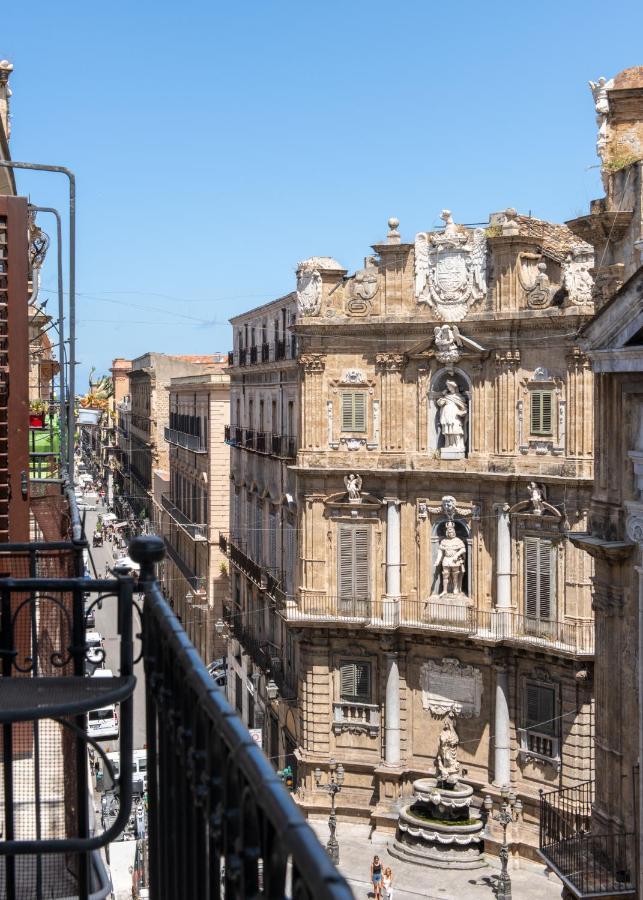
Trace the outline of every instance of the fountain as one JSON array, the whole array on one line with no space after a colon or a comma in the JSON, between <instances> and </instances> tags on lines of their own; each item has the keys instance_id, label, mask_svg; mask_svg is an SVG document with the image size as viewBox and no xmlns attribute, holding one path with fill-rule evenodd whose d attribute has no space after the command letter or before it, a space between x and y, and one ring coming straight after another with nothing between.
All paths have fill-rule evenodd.
<instances>
[{"instance_id":1,"label":"fountain","mask_svg":"<svg viewBox=\"0 0 643 900\"><path fill-rule=\"evenodd\" d=\"M467 869L478 868L486 865L483 855L484 843L482 837L483 824L477 811L471 809L473 787L459 780L460 765L457 759L458 738L454 723L455 713L451 710L445 719L440 737L437 761L438 776L434 778L420 778L413 783L413 800L403 806L399 814L396 838L389 850L392 856L431 867Z\"/></svg>"}]
</instances>

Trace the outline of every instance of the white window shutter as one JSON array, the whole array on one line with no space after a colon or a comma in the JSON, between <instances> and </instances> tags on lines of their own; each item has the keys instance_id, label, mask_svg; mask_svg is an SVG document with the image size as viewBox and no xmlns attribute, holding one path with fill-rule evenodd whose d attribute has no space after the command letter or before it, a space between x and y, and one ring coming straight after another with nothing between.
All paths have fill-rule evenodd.
<instances>
[{"instance_id":1,"label":"white window shutter","mask_svg":"<svg viewBox=\"0 0 643 900\"><path fill-rule=\"evenodd\" d=\"M356 685L356 667L354 663L345 663L341 665L340 672L340 692L342 698L351 697L355 697Z\"/></svg>"}]
</instances>

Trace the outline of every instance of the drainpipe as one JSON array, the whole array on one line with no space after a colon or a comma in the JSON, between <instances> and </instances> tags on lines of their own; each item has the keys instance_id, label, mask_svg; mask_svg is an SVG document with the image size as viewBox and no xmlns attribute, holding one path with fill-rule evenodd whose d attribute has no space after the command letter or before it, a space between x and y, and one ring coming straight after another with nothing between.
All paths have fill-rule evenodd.
<instances>
[{"instance_id":1,"label":"drainpipe","mask_svg":"<svg viewBox=\"0 0 643 900\"><path fill-rule=\"evenodd\" d=\"M68 470L70 481L73 485L74 467L74 450L75 416L74 404L75 396L75 372L76 360L75 339L76 323L75 300L75 216L76 197L75 176L67 167L5 160L0 160L0 167L5 168L58 173L63 174L68 178L69 184L69 377L68 381L69 399L68 419L67 426Z\"/></svg>"},{"instance_id":2,"label":"drainpipe","mask_svg":"<svg viewBox=\"0 0 643 900\"><path fill-rule=\"evenodd\" d=\"M60 452L63 465L67 462L67 449L66 438L67 430L64 413L65 405L65 362L64 329L63 273L62 262L62 225L60 213L56 208L33 206L31 208L37 212L44 213L49 213L55 216L56 220L57 250L57 281L58 303L58 326L60 373L59 383L60 401L59 425L60 429ZM40 273L38 269L38 283Z\"/></svg>"}]
</instances>

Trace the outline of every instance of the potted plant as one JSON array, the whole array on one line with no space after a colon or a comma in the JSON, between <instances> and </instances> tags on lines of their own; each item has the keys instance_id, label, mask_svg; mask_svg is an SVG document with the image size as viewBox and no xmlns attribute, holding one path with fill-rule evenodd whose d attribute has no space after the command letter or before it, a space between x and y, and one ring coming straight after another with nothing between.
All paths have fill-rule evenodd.
<instances>
[{"instance_id":1,"label":"potted plant","mask_svg":"<svg viewBox=\"0 0 643 900\"><path fill-rule=\"evenodd\" d=\"M39 428L43 428L45 424L45 416L46 408L44 402L39 398L29 401L29 423L30 427Z\"/></svg>"},{"instance_id":2,"label":"potted plant","mask_svg":"<svg viewBox=\"0 0 643 900\"><path fill-rule=\"evenodd\" d=\"M89 377L89 392L79 399L78 420L79 424L98 425L103 414L108 408L109 399L113 394L113 384L111 379L107 376L103 376L95 382L91 379L95 370L92 368Z\"/></svg>"}]
</instances>

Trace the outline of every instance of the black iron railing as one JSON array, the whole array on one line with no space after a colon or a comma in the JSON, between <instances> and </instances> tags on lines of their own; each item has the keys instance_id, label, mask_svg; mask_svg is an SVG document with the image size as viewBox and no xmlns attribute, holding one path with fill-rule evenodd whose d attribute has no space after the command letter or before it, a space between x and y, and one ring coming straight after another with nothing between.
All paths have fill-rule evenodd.
<instances>
[{"instance_id":1,"label":"black iron railing","mask_svg":"<svg viewBox=\"0 0 643 900\"><path fill-rule=\"evenodd\" d=\"M243 447L261 454L288 459L295 459L297 454L297 441L289 435L285 435L226 425L224 429L224 441L232 446Z\"/></svg>"},{"instance_id":2,"label":"black iron railing","mask_svg":"<svg viewBox=\"0 0 643 900\"><path fill-rule=\"evenodd\" d=\"M199 524L195 523L177 507L167 495L162 495L162 505L176 523L193 539L207 539L207 524Z\"/></svg>"},{"instance_id":3,"label":"black iron railing","mask_svg":"<svg viewBox=\"0 0 643 900\"><path fill-rule=\"evenodd\" d=\"M250 364L276 362L288 359L296 359L297 353L296 338L291 336L270 342L264 342L258 346L252 346L234 351L229 351L227 357L229 367L236 365L243 366Z\"/></svg>"},{"instance_id":4,"label":"black iron railing","mask_svg":"<svg viewBox=\"0 0 643 900\"><path fill-rule=\"evenodd\" d=\"M155 900L174 900L178 897L218 898L280 898L287 895L304 900L351 900L352 892L315 837L269 763L213 681L154 581L153 564L163 557L163 545L151 536L129 550L141 567L141 583L144 588L143 638L146 685L150 896Z\"/></svg>"},{"instance_id":5,"label":"black iron railing","mask_svg":"<svg viewBox=\"0 0 643 900\"><path fill-rule=\"evenodd\" d=\"M635 889L634 879L636 868L636 835L623 833L591 834L594 781L587 781L578 785L547 793L541 792L540 809L540 834L539 847L541 855L576 897L597 897L617 894L633 896Z\"/></svg>"}]
</instances>

